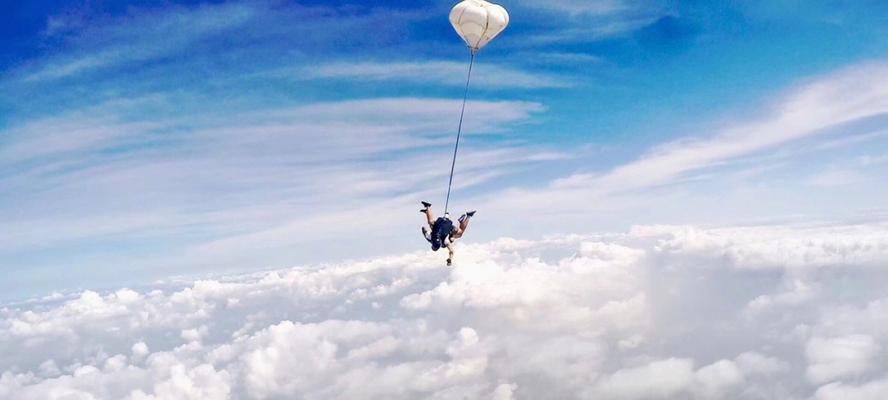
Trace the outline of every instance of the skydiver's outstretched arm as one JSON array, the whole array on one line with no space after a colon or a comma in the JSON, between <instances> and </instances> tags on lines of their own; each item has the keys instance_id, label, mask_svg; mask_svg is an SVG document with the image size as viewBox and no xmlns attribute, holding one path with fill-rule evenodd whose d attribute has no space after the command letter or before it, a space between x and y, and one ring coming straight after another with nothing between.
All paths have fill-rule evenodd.
<instances>
[{"instance_id":1,"label":"skydiver's outstretched arm","mask_svg":"<svg viewBox=\"0 0 888 400\"><path fill-rule=\"evenodd\" d=\"M454 255L453 245L452 241L449 240L445 242L448 244L446 246L448 250L448 254L447 265L451 265Z\"/></svg>"}]
</instances>

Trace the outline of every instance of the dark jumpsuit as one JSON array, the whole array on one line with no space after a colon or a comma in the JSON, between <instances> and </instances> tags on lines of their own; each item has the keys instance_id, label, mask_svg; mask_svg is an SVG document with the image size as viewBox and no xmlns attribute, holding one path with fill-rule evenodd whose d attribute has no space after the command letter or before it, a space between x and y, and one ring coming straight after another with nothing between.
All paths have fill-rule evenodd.
<instances>
[{"instance_id":1,"label":"dark jumpsuit","mask_svg":"<svg viewBox=\"0 0 888 400\"><path fill-rule=\"evenodd\" d=\"M443 247L446 247L446 242L451 234L454 227L453 223L449 218L440 217L433 223L429 241L432 246L432 250L436 251Z\"/></svg>"}]
</instances>

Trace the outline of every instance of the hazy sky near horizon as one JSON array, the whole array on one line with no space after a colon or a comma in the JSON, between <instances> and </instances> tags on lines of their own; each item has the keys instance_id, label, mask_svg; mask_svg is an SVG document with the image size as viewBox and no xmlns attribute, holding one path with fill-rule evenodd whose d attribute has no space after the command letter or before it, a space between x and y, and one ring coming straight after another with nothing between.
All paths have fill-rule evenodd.
<instances>
[{"instance_id":1,"label":"hazy sky near horizon","mask_svg":"<svg viewBox=\"0 0 888 400\"><path fill-rule=\"evenodd\" d=\"M168 276L269 268L412 251L425 245L419 234L418 200L442 204L468 53L446 20L452 2L246 1L35 1L7 4L0 20L0 222L0 300L18 299L66 289L119 287ZM631 225L668 224L733 225L754 222L832 220L878 222L886 219L888 168L888 3L778 0L737 2L680 1L514 1L502 3L512 12L512 26L479 56L452 205L458 210L479 209L467 242L510 237L533 239L556 233L626 232Z\"/></svg>"}]
</instances>

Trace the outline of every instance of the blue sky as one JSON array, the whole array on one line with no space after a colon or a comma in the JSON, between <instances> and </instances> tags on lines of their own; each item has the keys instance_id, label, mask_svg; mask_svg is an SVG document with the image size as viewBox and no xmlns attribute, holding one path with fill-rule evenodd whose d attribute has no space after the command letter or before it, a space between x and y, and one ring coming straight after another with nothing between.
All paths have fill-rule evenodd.
<instances>
[{"instance_id":1,"label":"blue sky","mask_svg":"<svg viewBox=\"0 0 888 400\"><path fill-rule=\"evenodd\" d=\"M133 285L161 277L268 268L387 254L420 249L418 200L442 203L468 53L446 20L451 2L258 1L254 2L32 2L9 5L0 22L0 237L1 299L21 298L55 290ZM720 2L517 0L502 3L511 11L512 26L480 54L467 115L467 134L457 171L454 207L481 210L466 240L479 241L502 237L537 238L547 234L622 231L637 223L741 224L766 220L884 220L888 148L888 6L885 2L776 1Z\"/></svg>"}]
</instances>

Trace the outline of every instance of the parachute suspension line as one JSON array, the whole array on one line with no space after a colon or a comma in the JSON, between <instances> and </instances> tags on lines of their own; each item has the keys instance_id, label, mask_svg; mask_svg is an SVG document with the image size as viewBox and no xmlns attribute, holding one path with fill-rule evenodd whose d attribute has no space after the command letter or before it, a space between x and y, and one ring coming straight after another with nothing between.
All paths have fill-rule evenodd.
<instances>
[{"instance_id":1,"label":"parachute suspension line","mask_svg":"<svg viewBox=\"0 0 888 400\"><path fill-rule=\"evenodd\" d=\"M476 52L473 48L471 52L471 57L468 72L464 94L464 97L461 110L456 141L453 155L451 168L445 205L445 216L449 209L449 204L456 161L460 140L467 100L469 88Z\"/></svg>"}]
</instances>

